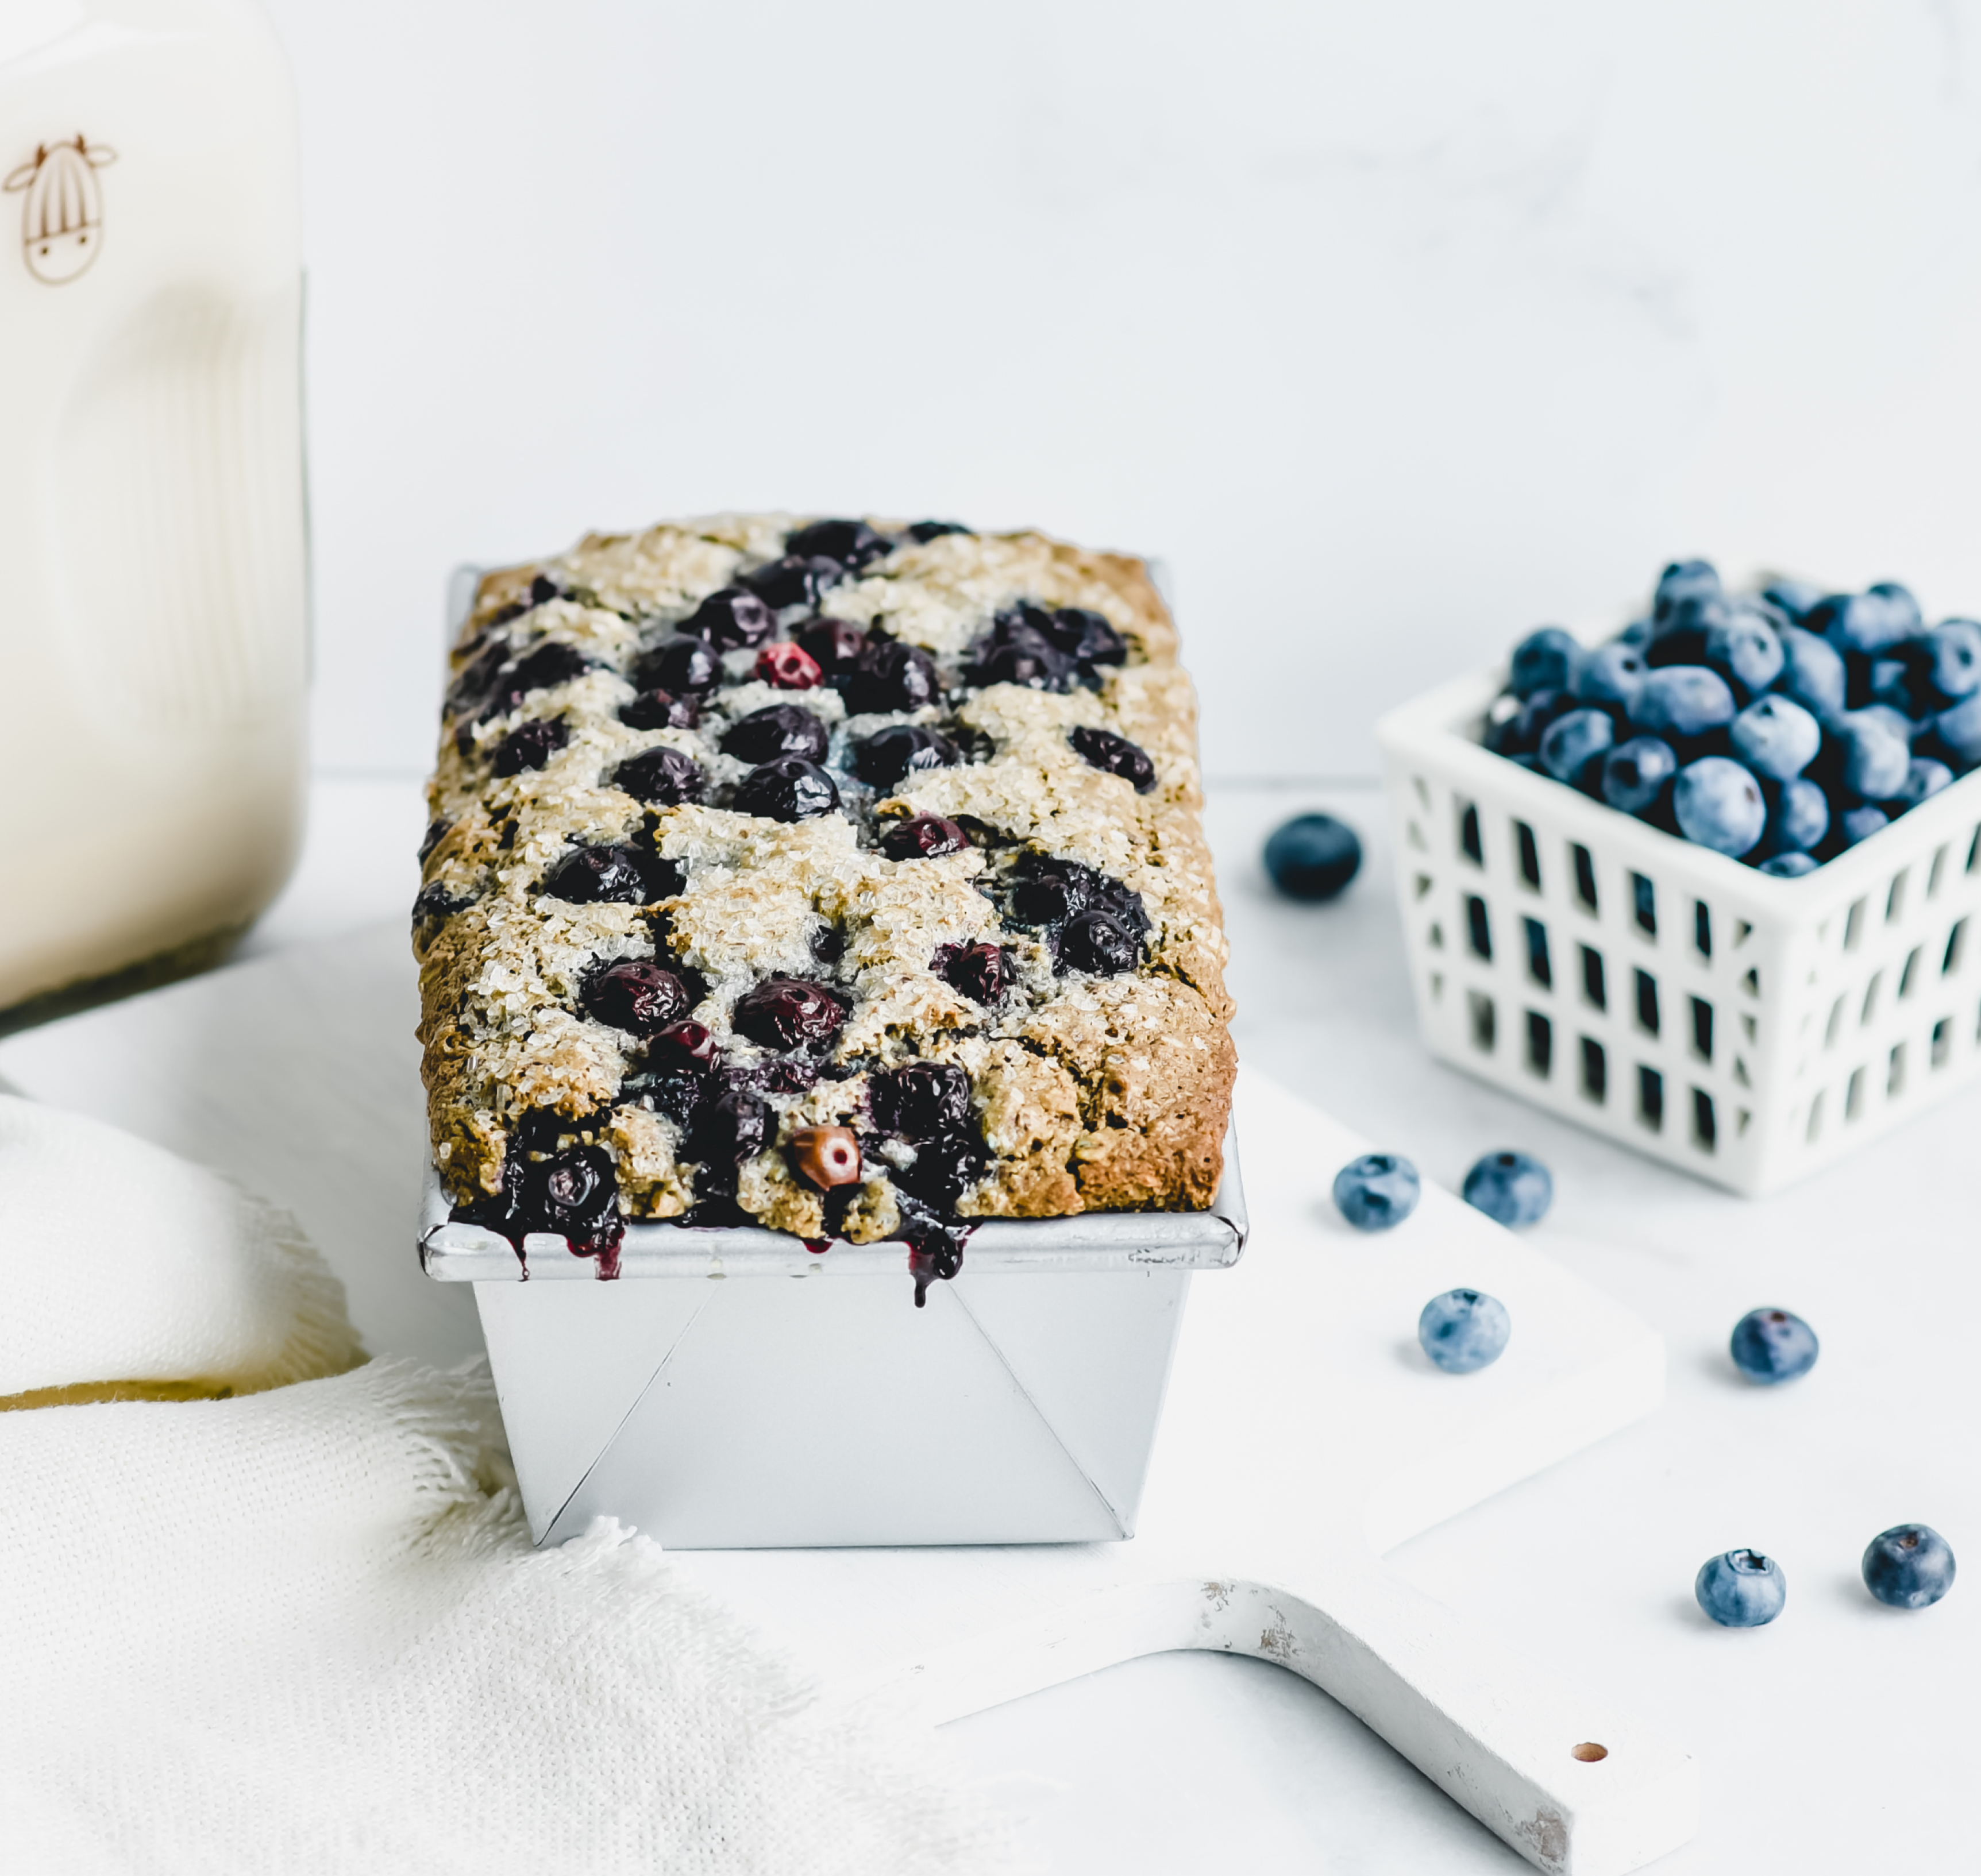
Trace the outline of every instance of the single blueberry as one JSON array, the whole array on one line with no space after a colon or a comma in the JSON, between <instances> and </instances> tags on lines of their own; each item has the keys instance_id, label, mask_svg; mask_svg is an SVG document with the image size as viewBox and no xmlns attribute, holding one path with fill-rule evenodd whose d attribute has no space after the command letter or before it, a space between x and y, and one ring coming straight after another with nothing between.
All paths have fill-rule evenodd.
<instances>
[{"instance_id":1,"label":"single blueberry","mask_svg":"<svg viewBox=\"0 0 1981 1876\"><path fill-rule=\"evenodd\" d=\"M1680 600L1717 597L1723 591L1720 577L1713 564L1701 558L1672 563L1664 569L1656 584L1653 606L1653 620L1664 617Z\"/></svg>"},{"instance_id":2,"label":"single blueberry","mask_svg":"<svg viewBox=\"0 0 1981 1876\"><path fill-rule=\"evenodd\" d=\"M1107 976L1117 975L1134 967L1140 962L1141 942L1106 911L1094 910L1077 914L1067 923L1059 941L1059 960L1061 966Z\"/></svg>"},{"instance_id":3,"label":"single blueberry","mask_svg":"<svg viewBox=\"0 0 1981 1876\"><path fill-rule=\"evenodd\" d=\"M934 814L919 814L894 823L881 836L877 845L887 857L899 862L964 851L969 847L968 837L957 822Z\"/></svg>"},{"instance_id":4,"label":"single blueberry","mask_svg":"<svg viewBox=\"0 0 1981 1876\"><path fill-rule=\"evenodd\" d=\"M463 710L474 706L474 720L482 723L515 710L532 692L568 683L591 668L591 661L571 644L555 640L540 644L525 655L508 663L505 647L495 645L458 680L450 695Z\"/></svg>"},{"instance_id":5,"label":"single blueberry","mask_svg":"<svg viewBox=\"0 0 1981 1876\"><path fill-rule=\"evenodd\" d=\"M1323 813L1297 816L1282 823L1268 838L1264 850L1264 866L1274 887L1284 896L1302 902L1317 903L1334 899L1355 876L1362 860L1361 843L1352 827Z\"/></svg>"},{"instance_id":6,"label":"single blueberry","mask_svg":"<svg viewBox=\"0 0 1981 1876\"><path fill-rule=\"evenodd\" d=\"M1437 1367L1448 1373L1470 1374L1493 1364L1504 1351L1510 1335L1510 1317L1504 1305L1493 1297L1470 1289L1456 1289L1433 1298L1421 1310L1417 1328L1418 1339L1426 1355Z\"/></svg>"},{"instance_id":7,"label":"single blueberry","mask_svg":"<svg viewBox=\"0 0 1981 1876\"><path fill-rule=\"evenodd\" d=\"M1952 1587L1956 1572L1954 1554L1945 1539L1931 1528L1919 1523L1892 1527L1873 1539L1863 1555L1861 1568L1866 1585L1875 1598L1889 1606L1909 1610L1925 1608L1940 1600Z\"/></svg>"},{"instance_id":8,"label":"single blueberry","mask_svg":"<svg viewBox=\"0 0 1981 1876\"><path fill-rule=\"evenodd\" d=\"M1948 703L1981 690L1981 624L1966 619L1949 619L1924 635L1921 641L1929 659L1932 683Z\"/></svg>"},{"instance_id":9,"label":"single blueberry","mask_svg":"<svg viewBox=\"0 0 1981 1876\"><path fill-rule=\"evenodd\" d=\"M775 626L774 615L761 596L739 587L728 587L708 595L678 629L682 634L700 638L724 650L756 646L771 637Z\"/></svg>"},{"instance_id":10,"label":"single blueberry","mask_svg":"<svg viewBox=\"0 0 1981 1876\"><path fill-rule=\"evenodd\" d=\"M652 1036L685 1017L692 1000L679 976L650 960L618 960L596 970L586 980L579 1000L588 1014L609 1026L641 1036Z\"/></svg>"},{"instance_id":11,"label":"single blueberry","mask_svg":"<svg viewBox=\"0 0 1981 1876\"><path fill-rule=\"evenodd\" d=\"M745 1087L733 1087L698 1106L683 1143L684 1156L691 1160L717 1167L737 1165L761 1151L774 1129L774 1119L767 1103Z\"/></svg>"},{"instance_id":12,"label":"single blueberry","mask_svg":"<svg viewBox=\"0 0 1981 1876\"><path fill-rule=\"evenodd\" d=\"M1507 693L1489 712L1485 736L1486 747L1510 758L1537 751L1541 735L1553 721L1577 707L1575 697L1568 690L1543 690L1523 702Z\"/></svg>"},{"instance_id":13,"label":"single blueberry","mask_svg":"<svg viewBox=\"0 0 1981 1876\"><path fill-rule=\"evenodd\" d=\"M723 670L720 655L706 639L678 633L663 639L640 659L633 681L641 691L659 689L679 697L708 691L720 682Z\"/></svg>"},{"instance_id":14,"label":"single blueberry","mask_svg":"<svg viewBox=\"0 0 1981 1876\"><path fill-rule=\"evenodd\" d=\"M1780 1612L1786 1602L1786 1578L1776 1562L1750 1549L1737 1549L1711 1558L1700 1568L1695 1581L1695 1596L1703 1612L1716 1623L1730 1628L1756 1628L1773 1621Z\"/></svg>"},{"instance_id":15,"label":"single blueberry","mask_svg":"<svg viewBox=\"0 0 1981 1876\"><path fill-rule=\"evenodd\" d=\"M1746 768L1726 757L1709 757L1689 764L1680 771L1674 785L1673 807L1680 830L1688 840L1736 857L1750 852L1759 842L1765 830L1767 809L1759 784Z\"/></svg>"},{"instance_id":16,"label":"single blueberry","mask_svg":"<svg viewBox=\"0 0 1981 1876\"><path fill-rule=\"evenodd\" d=\"M800 757L783 757L762 763L752 770L736 790L731 803L737 812L792 823L836 812L840 806L839 792L831 777L817 764Z\"/></svg>"},{"instance_id":17,"label":"single blueberry","mask_svg":"<svg viewBox=\"0 0 1981 1876\"><path fill-rule=\"evenodd\" d=\"M564 719L560 717L545 720L529 720L519 725L496 747L491 766L496 777L509 777L526 771L541 770L553 754L567 746L570 731Z\"/></svg>"},{"instance_id":18,"label":"single blueberry","mask_svg":"<svg viewBox=\"0 0 1981 1876\"><path fill-rule=\"evenodd\" d=\"M707 778L698 762L679 750L663 746L648 750L620 763L612 772L610 783L648 806L663 807L701 802L706 795Z\"/></svg>"},{"instance_id":19,"label":"single blueberry","mask_svg":"<svg viewBox=\"0 0 1981 1876\"><path fill-rule=\"evenodd\" d=\"M1897 628L1899 638L1917 637L1923 630L1923 618L1916 597L1906 587L1896 581L1874 582L1867 590L1867 594L1884 600L1890 617Z\"/></svg>"},{"instance_id":20,"label":"single blueberry","mask_svg":"<svg viewBox=\"0 0 1981 1876\"><path fill-rule=\"evenodd\" d=\"M1613 807L1634 814L1642 814L1653 808L1680 767L1675 752L1666 742L1655 737L1636 737L1613 748L1605 759L1602 773L1602 790L1604 800Z\"/></svg>"},{"instance_id":21,"label":"single blueberry","mask_svg":"<svg viewBox=\"0 0 1981 1876\"><path fill-rule=\"evenodd\" d=\"M1064 652L1084 667L1125 664L1127 655L1127 641L1104 615L1088 608L1061 607L1051 612L1041 629Z\"/></svg>"},{"instance_id":22,"label":"single blueberry","mask_svg":"<svg viewBox=\"0 0 1981 1876\"><path fill-rule=\"evenodd\" d=\"M989 1009L996 1007L1014 980L1014 973L1008 953L1000 947L988 943L965 945L948 945L938 947L931 958L931 969L960 993Z\"/></svg>"},{"instance_id":23,"label":"single blueberry","mask_svg":"<svg viewBox=\"0 0 1981 1876\"><path fill-rule=\"evenodd\" d=\"M1698 666L1705 664L1709 640L1715 630L1728 626L1735 617L1732 605L1723 596L1716 594L1679 598L1654 617L1645 654L1647 664L1653 668Z\"/></svg>"},{"instance_id":24,"label":"single blueberry","mask_svg":"<svg viewBox=\"0 0 1981 1876\"><path fill-rule=\"evenodd\" d=\"M1677 665L1652 670L1640 691L1634 721L1644 730L1654 733L1692 738L1731 723L1736 710L1732 690L1719 674L1700 665Z\"/></svg>"},{"instance_id":25,"label":"single blueberry","mask_svg":"<svg viewBox=\"0 0 1981 1876\"><path fill-rule=\"evenodd\" d=\"M1914 758L1909 764L1906 777L1895 800L1912 807L1949 785L1953 779L1952 772L1946 764L1929 758Z\"/></svg>"},{"instance_id":26,"label":"single blueberry","mask_svg":"<svg viewBox=\"0 0 1981 1876\"><path fill-rule=\"evenodd\" d=\"M949 535L968 535L973 531L962 524L952 522L932 520L921 521L911 525L906 531L909 537L918 544L924 544L934 539Z\"/></svg>"},{"instance_id":27,"label":"single blueberry","mask_svg":"<svg viewBox=\"0 0 1981 1876\"><path fill-rule=\"evenodd\" d=\"M1804 620L1807 629L1821 633L1839 653L1874 654L1916 633L1919 623L1917 604L1903 588L1874 587L1862 594L1832 594L1810 611Z\"/></svg>"},{"instance_id":28,"label":"single blueberry","mask_svg":"<svg viewBox=\"0 0 1981 1876\"><path fill-rule=\"evenodd\" d=\"M871 640L858 661L834 674L830 680L841 691L850 715L917 710L934 700L941 692L941 681L931 654L921 648L884 637Z\"/></svg>"},{"instance_id":29,"label":"single blueberry","mask_svg":"<svg viewBox=\"0 0 1981 1876\"><path fill-rule=\"evenodd\" d=\"M743 993L734 1006L731 1022L738 1034L767 1049L782 1053L807 1043L830 1040L845 1024L849 1010L840 996L826 986L804 980L782 976L769 977Z\"/></svg>"},{"instance_id":30,"label":"single blueberry","mask_svg":"<svg viewBox=\"0 0 1981 1876\"><path fill-rule=\"evenodd\" d=\"M439 926L474 903L471 899L459 896L449 891L443 882L436 880L424 884L417 894L411 910L411 922L416 936L424 925Z\"/></svg>"},{"instance_id":31,"label":"single blueberry","mask_svg":"<svg viewBox=\"0 0 1981 1876\"><path fill-rule=\"evenodd\" d=\"M564 1236L572 1251L587 1255L615 1246L624 1226L619 1212L616 1171L611 1156L603 1146L579 1145L523 1163L518 1182L518 1222L524 1233L541 1232Z\"/></svg>"},{"instance_id":32,"label":"single blueberry","mask_svg":"<svg viewBox=\"0 0 1981 1876\"><path fill-rule=\"evenodd\" d=\"M869 1102L875 1126L914 1144L965 1129L971 1123L971 1079L966 1070L954 1063L914 1062L897 1069L877 1071L869 1077Z\"/></svg>"},{"instance_id":33,"label":"single blueberry","mask_svg":"<svg viewBox=\"0 0 1981 1876\"><path fill-rule=\"evenodd\" d=\"M1750 697L1766 690L1780 677L1784 667L1786 655L1776 629L1765 618L1736 604L1730 619L1712 627L1706 634L1705 661Z\"/></svg>"},{"instance_id":34,"label":"single blueberry","mask_svg":"<svg viewBox=\"0 0 1981 1876\"><path fill-rule=\"evenodd\" d=\"M1416 1208L1420 1196L1420 1179L1413 1163L1400 1156L1374 1153L1360 1156L1340 1170L1333 1182L1333 1199L1344 1219L1357 1229L1371 1232L1390 1229L1408 1218Z\"/></svg>"},{"instance_id":35,"label":"single blueberry","mask_svg":"<svg viewBox=\"0 0 1981 1876\"><path fill-rule=\"evenodd\" d=\"M1468 1172L1461 1191L1465 1201L1506 1227L1519 1228L1537 1223L1548 1211L1553 1199L1552 1177L1540 1161L1523 1152L1503 1150L1483 1156Z\"/></svg>"},{"instance_id":36,"label":"single blueberry","mask_svg":"<svg viewBox=\"0 0 1981 1876\"><path fill-rule=\"evenodd\" d=\"M861 741L854 748L853 767L859 778L877 789L893 788L910 774L954 765L960 759L957 748L946 737L919 725L898 724L886 727Z\"/></svg>"},{"instance_id":37,"label":"single blueberry","mask_svg":"<svg viewBox=\"0 0 1981 1876\"><path fill-rule=\"evenodd\" d=\"M1820 1345L1814 1332L1800 1317L1778 1309L1756 1309L1740 1319L1732 1332L1730 1352L1736 1365L1751 1382L1770 1385L1801 1377L1816 1363Z\"/></svg>"},{"instance_id":38,"label":"single blueberry","mask_svg":"<svg viewBox=\"0 0 1981 1876\"><path fill-rule=\"evenodd\" d=\"M1848 713L1849 717L1867 724L1879 726L1889 734L1909 746L1916 727L1903 710L1883 703L1871 702L1856 711Z\"/></svg>"},{"instance_id":39,"label":"single blueberry","mask_svg":"<svg viewBox=\"0 0 1981 1876\"><path fill-rule=\"evenodd\" d=\"M787 757L798 757L814 763L824 760L831 734L817 713L798 704L777 704L761 708L743 717L723 735L719 746L724 754L754 765Z\"/></svg>"},{"instance_id":40,"label":"single blueberry","mask_svg":"<svg viewBox=\"0 0 1981 1876\"><path fill-rule=\"evenodd\" d=\"M1844 710L1847 694L1847 672L1843 657L1829 643L1810 631L1792 627L1780 634L1784 654L1784 667L1777 683L1781 693L1803 706L1821 721L1826 721Z\"/></svg>"},{"instance_id":41,"label":"single blueberry","mask_svg":"<svg viewBox=\"0 0 1981 1876\"><path fill-rule=\"evenodd\" d=\"M691 695L678 698L664 689L653 688L643 690L620 710L619 720L628 727L641 730L656 730L670 727L694 728L700 721L699 703Z\"/></svg>"},{"instance_id":42,"label":"single blueberry","mask_svg":"<svg viewBox=\"0 0 1981 1876\"><path fill-rule=\"evenodd\" d=\"M1153 760L1139 745L1104 728L1080 725L1068 732L1070 745L1088 766L1127 780L1137 793L1150 793L1157 785L1157 776Z\"/></svg>"},{"instance_id":43,"label":"single blueberry","mask_svg":"<svg viewBox=\"0 0 1981 1876\"><path fill-rule=\"evenodd\" d=\"M1074 660L1056 641L1051 615L1027 603L996 615L990 627L973 643L964 673L969 682L981 687L1005 682L1036 689L1062 691L1070 689L1078 670Z\"/></svg>"},{"instance_id":44,"label":"single blueberry","mask_svg":"<svg viewBox=\"0 0 1981 1876\"><path fill-rule=\"evenodd\" d=\"M544 894L571 903L618 903L639 905L664 895L652 890L643 857L634 848L622 845L579 846L565 855L549 872L539 889Z\"/></svg>"},{"instance_id":45,"label":"single blueberry","mask_svg":"<svg viewBox=\"0 0 1981 1876\"><path fill-rule=\"evenodd\" d=\"M867 654L874 640L868 630L847 620L822 617L800 624L795 634L796 642L815 662L828 679L855 667Z\"/></svg>"},{"instance_id":46,"label":"single blueberry","mask_svg":"<svg viewBox=\"0 0 1981 1876\"><path fill-rule=\"evenodd\" d=\"M1538 752L1548 773L1557 780L1577 787L1600 773L1604 758L1614 742L1614 727L1610 715L1603 710L1591 708L1573 710L1551 723L1542 738Z\"/></svg>"},{"instance_id":47,"label":"single blueberry","mask_svg":"<svg viewBox=\"0 0 1981 1876\"><path fill-rule=\"evenodd\" d=\"M1824 597L1822 589L1809 583L1788 578L1774 579L1762 589L1762 597L1793 620L1798 622Z\"/></svg>"},{"instance_id":48,"label":"single blueberry","mask_svg":"<svg viewBox=\"0 0 1981 1876\"><path fill-rule=\"evenodd\" d=\"M1868 674L1870 695L1875 704L1894 710L1909 720L1934 713L1949 700L1939 696L1931 681L1930 662L1922 640L1915 638L1892 648L1893 655L1872 660Z\"/></svg>"},{"instance_id":49,"label":"single blueberry","mask_svg":"<svg viewBox=\"0 0 1981 1876\"><path fill-rule=\"evenodd\" d=\"M1837 822L1846 847L1859 843L1889 826L1891 817L1883 807L1868 803L1847 810Z\"/></svg>"},{"instance_id":50,"label":"single blueberry","mask_svg":"<svg viewBox=\"0 0 1981 1876\"><path fill-rule=\"evenodd\" d=\"M1934 728L1938 741L1956 767L1964 770L1981 763L1981 693L1975 694L1941 713L1935 719Z\"/></svg>"},{"instance_id":51,"label":"single blueberry","mask_svg":"<svg viewBox=\"0 0 1981 1876\"><path fill-rule=\"evenodd\" d=\"M784 543L786 555L805 558L823 557L855 571L891 552L890 543L864 521L834 518L812 523L788 534Z\"/></svg>"},{"instance_id":52,"label":"single blueberry","mask_svg":"<svg viewBox=\"0 0 1981 1876\"><path fill-rule=\"evenodd\" d=\"M1845 745L1844 780L1852 793L1863 801L1883 800L1896 797L1904 784L1911 760L1909 739L1894 731L1889 722L1866 710L1848 713L1836 720L1836 731Z\"/></svg>"},{"instance_id":53,"label":"single blueberry","mask_svg":"<svg viewBox=\"0 0 1981 1876\"><path fill-rule=\"evenodd\" d=\"M1770 876L1785 878L1802 876L1816 870L1819 864L1808 852L1797 850L1788 850L1773 855L1760 863L1759 871Z\"/></svg>"},{"instance_id":54,"label":"single blueberry","mask_svg":"<svg viewBox=\"0 0 1981 1876\"><path fill-rule=\"evenodd\" d=\"M1827 796L1819 784L1806 777L1798 777L1783 784L1770 811L1767 830L1769 845L1777 852L1811 850L1821 843L1830 829L1831 810Z\"/></svg>"},{"instance_id":55,"label":"single blueberry","mask_svg":"<svg viewBox=\"0 0 1981 1876\"><path fill-rule=\"evenodd\" d=\"M846 570L837 560L822 556L787 556L760 567L744 577L741 583L775 612L794 607L814 607L825 593L846 577Z\"/></svg>"},{"instance_id":56,"label":"single blueberry","mask_svg":"<svg viewBox=\"0 0 1981 1876\"><path fill-rule=\"evenodd\" d=\"M1586 655L1576 674L1576 695L1583 703L1614 706L1630 717L1650 668L1640 647L1617 641L1600 647Z\"/></svg>"},{"instance_id":57,"label":"single blueberry","mask_svg":"<svg viewBox=\"0 0 1981 1876\"><path fill-rule=\"evenodd\" d=\"M1515 696L1524 700L1541 690L1573 690L1581 650L1574 637L1558 627L1540 627L1520 642L1512 655L1509 687Z\"/></svg>"},{"instance_id":58,"label":"single blueberry","mask_svg":"<svg viewBox=\"0 0 1981 1876\"><path fill-rule=\"evenodd\" d=\"M1810 711L1785 697L1770 695L1760 697L1735 718L1730 730L1734 754L1753 772L1766 778L1786 782L1800 775L1819 753L1822 739L1821 727Z\"/></svg>"}]
</instances>

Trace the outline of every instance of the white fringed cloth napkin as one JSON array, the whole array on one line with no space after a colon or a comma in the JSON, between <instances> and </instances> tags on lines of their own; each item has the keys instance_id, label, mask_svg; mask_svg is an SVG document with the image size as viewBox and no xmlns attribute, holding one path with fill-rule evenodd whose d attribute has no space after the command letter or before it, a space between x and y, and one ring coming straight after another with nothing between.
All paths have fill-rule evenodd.
<instances>
[{"instance_id":1,"label":"white fringed cloth napkin","mask_svg":"<svg viewBox=\"0 0 1981 1876\"><path fill-rule=\"evenodd\" d=\"M333 1279L293 1226L216 1177L95 1122L0 1096L0 1869L40 1876L532 1871L977 1876L1007 1864L979 1814L931 1768L929 1735L885 1734L823 1708L803 1681L680 1577L656 1545L605 1521L561 1550L532 1550L501 1452L486 1378L361 1359ZM123 1393L235 1390L231 1398L81 1400L112 1382Z\"/></svg>"}]
</instances>

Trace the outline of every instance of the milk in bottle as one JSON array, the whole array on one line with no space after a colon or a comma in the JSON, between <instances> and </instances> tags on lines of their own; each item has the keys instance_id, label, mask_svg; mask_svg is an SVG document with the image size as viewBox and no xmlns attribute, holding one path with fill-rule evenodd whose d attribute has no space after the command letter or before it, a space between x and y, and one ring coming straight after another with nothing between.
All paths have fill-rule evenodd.
<instances>
[{"instance_id":1,"label":"milk in bottle","mask_svg":"<svg viewBox=\"0 0 1981 1876\"><path fill-rule=\"evenodd\" d=\"M267 903L288 871L299 833L304 757L306 574L299 367L301 276L295 111L289 79L271 31L251 0L0 0L0 1006L156 960L164 969L215 950Z\"/></svg>"}]
</instances>

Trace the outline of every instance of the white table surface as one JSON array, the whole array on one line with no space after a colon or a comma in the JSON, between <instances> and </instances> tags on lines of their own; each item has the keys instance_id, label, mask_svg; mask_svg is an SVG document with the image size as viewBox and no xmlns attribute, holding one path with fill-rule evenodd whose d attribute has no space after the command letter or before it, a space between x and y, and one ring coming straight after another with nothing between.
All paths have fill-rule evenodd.
<instances>
[{"instance_id":1,"label":"white table surface","mask_svg":"<svg viewBox=\"0 0 1981 1876\"><path fill-rule=\"evenodd\" d=\"M1558 1202L1533 1241L1642 1312L1668 1339L1670 1401L1653 1419L1402 1546L1389 1561L1406 1580L1484 1622L1540 1664L1617 1688L1703 1761L1706 1821L1696 1842L1658 1866L1673 1872L1962 1867L1974 1852L1964 1793L1980 1730L1970 1694L1981 1661L1981 1591L1969 1587L1918 1616L1883 1610L1863 1593L1856 1559L1877 1530L1914 1518L1936 1525L1962 1554L1981 1542L1976 1379L1959 1323L1981 1225L1979 1089L1802 1187L1759 1204L1733 1199L1567 1126L1430 1060L1417 1046L1390 886L1379 793L1225 790L1210 811L1232 938L1239 1040L1247 1059L1453 1186L1479 1153L1509 1144L1538 1153L1555 1172ZM1213 1655L1165 1655L1141 1660L953 1725L947 1732L967 1768L1019 1818L1022 1841L1053 1871L1469 1872L1526 1866L1316 1688L1269 1665ZM318 781L310 839L298 876L247 943L251 952L354 928L410 903L421 805L411 778L344 777ZM1363 876L1337 906L1300 909L1272 896L1256 863L1263 834L1288 812L1326 806L1358 826L1370 849ZM1743 1544L1778 1557L1790 1584L1787 1613L1767 1630L1716 1630L1691 1603L1691 1575L1706 1555ZM1733 1321L1758 1304L1793 1307L1817 1327L1825 1352L1806 1381L1771 1392L1741 1382L1724 1355Z\"/></svg>"}]
</instances>

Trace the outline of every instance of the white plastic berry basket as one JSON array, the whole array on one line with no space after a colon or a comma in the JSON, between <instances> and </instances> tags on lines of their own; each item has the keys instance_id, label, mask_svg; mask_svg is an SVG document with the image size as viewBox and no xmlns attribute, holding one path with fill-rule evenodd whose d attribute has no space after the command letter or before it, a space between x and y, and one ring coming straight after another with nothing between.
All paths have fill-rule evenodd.
<instances>
[{"instance_id":1,"label":"white plastic berry basket","mask_svg":"<svg viewBox=\"0 0 1981 1876\"><path fill-rule=\"evenodd\" d=\"M1503 666L1453 681L1393 711L1379 725L1397 846L1399 898L1421 1028L1433 1054L1565 1117L1737 1192L1760 1196L1831 1163L1981 1075L1981 771L1969 775L1810 875L1780 880L1658 830L1487 750L1478 740L1486 711L1505 683Z\"/></svg>"}]
</instances>

